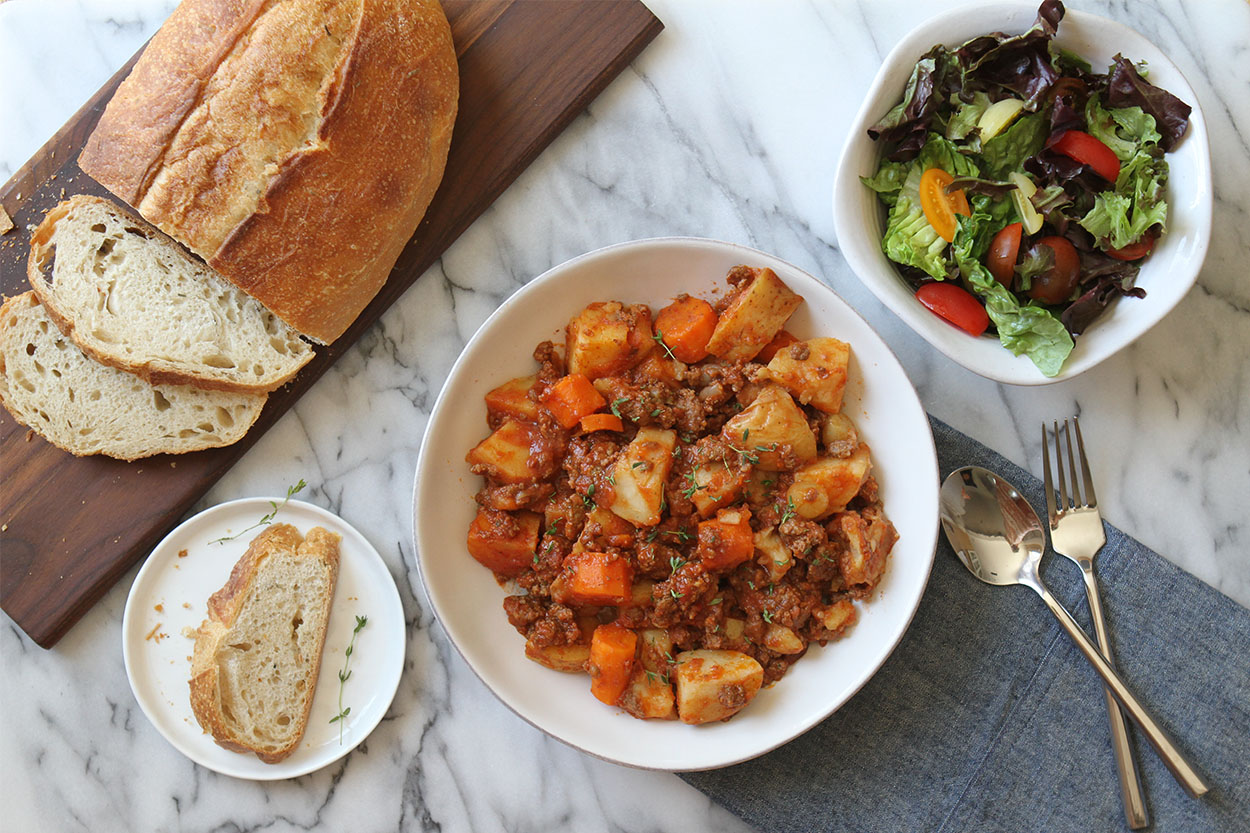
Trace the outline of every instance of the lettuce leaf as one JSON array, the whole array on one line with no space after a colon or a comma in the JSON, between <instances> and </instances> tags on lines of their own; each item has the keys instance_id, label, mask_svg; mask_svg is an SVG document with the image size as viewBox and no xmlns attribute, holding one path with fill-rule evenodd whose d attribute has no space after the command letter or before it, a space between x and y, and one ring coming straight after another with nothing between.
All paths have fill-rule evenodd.
<instances>
[{"instance_id":1,"label":"lettuce leaf","mask_svg":"<svg viewBox=\"0 0 1250 833\"><path fill-rule=\"evenodd\" d=\"M952 256L964 281L982 301L998 332L1000 343L1015 355L1026 355L1046 377L1056 376L1074 347L1073 339L1062 322L1046 308L1033 303L1021 304L1014 294L993 278L982 262L982 258L996 229L996 221L992 214L974 210L972 217L958 217L959 228L951 247Z\"/></svg>"},{"instance_id":2,"label":"lettuce leaf","mask_svg":"<svg viewBox=\"0 0 1250 833\"><path fill-rule=\"evenodd\" d=\"M1107 86L1107 103L1112 108L1140 107L1155 120L1161 136L1159 144L1166 151L1172 149L1186 131L1191 107L1172 94L1146 81L1131 63L1118 53L1113 58L1113 64Z\"/></svg>"},{"instance_id":3,"label":"lettuce leaf","mask_svg":"<svg viewBox=\"0 0 1250 833\"><path fill-rule=\"evenodd\" d=\"M927 169L937 167L956 177L980 177L980 171L976 163L968 156L962 153L957 145L936 133L930 133L916 160L922 173Z\"/></svg>"},{"instance_id":4,"label":"lettuce leaf","mask_svg":"<svg viewBox=\"0 0 1250 833\"><path fill-rule=\"evenodd\" d=\"M1086 104L1085 115L1089 133L1107 145L1122 162L1128 162L1145 146L1158 144L1161 138L1157 130L1154 118L1137 106L1122 108L1107 109L1101 106L1097 97L1091 96Z\"/></svg>"},{"instance_id":5,"label":"lettuce leaf","mask_svg":"<svg viewBox=\"0 0 1250 833\"><path fill-rule=\"evenodd\" d=\"M951 94L949 102L954 114L947 123L945 135L947 139L958 141L968 139L969 135L978 126L979 120L991 103L989 95L981 90L973 93L971 102L964 102L960 100L957 94Z\"/></svg>"},{"instance_id":6,"label":"lettuce leaf","mask_svg":"<svg viewBox=\"0 0 1250 833\"><path fill-rule=\"evenodd\" d=\"M897 196L911 167L911 163L883 160L873 177L860 177L861 182L867 187L876 192L880 200L886 205L892 207L897 200Z\"/></svg>"},{"instance_id":7,"label":"lettuce leaf","mask_svg":"<svg viewBox=\"0 0 1250 833\"><path fill-rule=\"evenodd\" d=\"M997 179L1005 179L1010 172L1023 170L1023 162L1041 150L1049 131L1049 126L1045 117L1039 113L1033 113L1019 118L1003 132L985 142L982 149L982 157L984 161L987 175Z\"/></svg>"},{"instance_id":8,"label":"lettuce leaf","mask_svg":"<svg viewBox=\"0 0 1250 833\"><path fill-rule=\"evenodd\" d=\"M1077 221L1089 233L1112 248L1122 248L1135 242L1156 224L1161 232L1166 230L1168 207L1164 197L1168 171L1167 162L1141 149L1127 164L1123 165L1114 190L1095 195L1093 208Z\"/></svg>"},{"instance_id":9,"label":"lettuce leaf","mask_svg":"<svg viewBox=\"0 0 1250 833\"><path fill-rule=\"evenodd\" d=\"M947 277L948 263L943 253L948 243L940 237L924 215L919 196L919 187L923 169L918 162L912 164L887 218L887 226L882 242L883 251L893 262L921 269L935 279L942 280Z\"/></svg>"}]
</instances>

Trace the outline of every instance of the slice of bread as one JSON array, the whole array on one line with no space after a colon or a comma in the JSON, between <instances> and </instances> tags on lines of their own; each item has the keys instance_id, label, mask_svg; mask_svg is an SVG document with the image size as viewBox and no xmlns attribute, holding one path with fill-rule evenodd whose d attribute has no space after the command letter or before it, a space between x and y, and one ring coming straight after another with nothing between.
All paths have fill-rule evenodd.
<instances>
[{"instance_id":1,"label":"slice of bread","mask_svg":"<svg viewBox=\"0 0 1250 833\"><path fill-rule=\"evenodd\" d=\"M225 586L208 599L208 617L197 630L190 682L190 701L197 720L219 745L237 752L253 752L265 763L277 763L294 752L304 734L316 687L339 567L339 535L316 526L304 537L290 524L275 524L258 535L234 567Z\"/></svg>"},{"instance_id":2,"label":"slice of bread","mask_svg":"<svg viewBox=\"0 0 1250 833\"><path fill-rule=\"evenodd\" d=\"M154 228L111 203L95 196L77 195L50 210L32 236L28 269L29 282L58 327L97 361L141 376L154 384L191 384L201 388L255 393L271 391L291 379L314 354L311 345L249 295L223 279Z\"/></svg>"},{"instance_id":3,"label":"slice of bread","mask_svg":"<svg viewBox=\"0 0 1250 833\"><path fill-rule=\"evenodd\" d=\"M57 328L31 291L7 300L0 308L0 402L20 421L57 446L77 456L103 454L128 461L161 453L182 453L228 445L240 439L260 415L268 395L204 390L186 385L151 385L138 376L97 363L86 356Z\"/></svg>"}]
</instances>

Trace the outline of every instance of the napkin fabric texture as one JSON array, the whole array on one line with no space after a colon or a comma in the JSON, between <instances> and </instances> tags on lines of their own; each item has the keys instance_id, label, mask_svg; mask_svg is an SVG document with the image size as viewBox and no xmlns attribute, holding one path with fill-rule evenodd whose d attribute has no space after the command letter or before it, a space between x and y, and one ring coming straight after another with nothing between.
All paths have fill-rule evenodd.
<instances>
[{"instance_id":1,"label":"napkin fabric texture","mask_svg":"<svg viewBox=\"0 0 1250 833\"><path fill-rule=\"evenodd\" d=\"M684 779L762 831L897 833L981 831L1083 833L1126 830L1100 679L1034 592L1024 587L991 587L967 572L941 533L930 581L908 633L880 670L853 699L807 734L758 759L719 770L682 774ZM1107 543L1095 561L1116 662L1123 678L1212 786L1205 798L1192 799L1181 789L1141 733L1130 725L1154 830L1165 833L1250 832L1250 612L1108 524ZM945 424L931 420L942 476L963 465L980 465L1002 475L1044 513L1044 494L1040 480ZM1043 559L1042 578L1090 635L1092 631L1079 566L1048 551Z\"/></svg>"}]
</instances>

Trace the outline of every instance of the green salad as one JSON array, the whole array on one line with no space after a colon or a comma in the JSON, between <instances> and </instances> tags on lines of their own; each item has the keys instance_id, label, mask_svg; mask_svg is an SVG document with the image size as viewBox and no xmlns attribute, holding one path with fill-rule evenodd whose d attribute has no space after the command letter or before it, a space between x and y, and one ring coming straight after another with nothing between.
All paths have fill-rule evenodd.
<instances>
[{"instance_id":1,"label":"green salad","mask_svg":"<svg viewBox=\"0 0 1250 833\"><path fill-rule=\"evenodd\" d=\"M1166 228L1167 153L1187 130L1190 106L1145 80L1146 70L1117 54L1106 73L1096 73L1087 61L1056 46L1053 39L1065 9L1059 0L1045 0L1033 27L1021 35L986 34L952 50L936 45L915 66L900 102L867 131L884 149L876 174L861 179L889 210L881 247L915 288L918 300L941 317L976 336L992 328L1008 351L1029 357L1046 377L1058 374L1079 336L1118 296L1145 297L1135 280L1141 264Z\"/></svg>"}]
</instances>

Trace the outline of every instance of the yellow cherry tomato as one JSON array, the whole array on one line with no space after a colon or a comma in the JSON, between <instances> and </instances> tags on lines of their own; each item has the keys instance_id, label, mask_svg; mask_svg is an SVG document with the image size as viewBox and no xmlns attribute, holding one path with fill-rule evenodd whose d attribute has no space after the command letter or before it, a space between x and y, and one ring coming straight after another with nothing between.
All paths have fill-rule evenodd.
<instances>
[{"instance_id":1,"label":"yellow cherry tomato","mask_svg":"<svg viewBox=\"0 0 1250 833\"><path fill-rule=\"evenodd\" d=\"M953 176L939 168L930 168L923 172L920 184L920 192L921 206L925 217L941 238L949 242L953 241L957 228L956 214L970 216L970 209L966 196L961 189L948 193L946 189L954 180Z\"/></svg>"}]
</instances>

